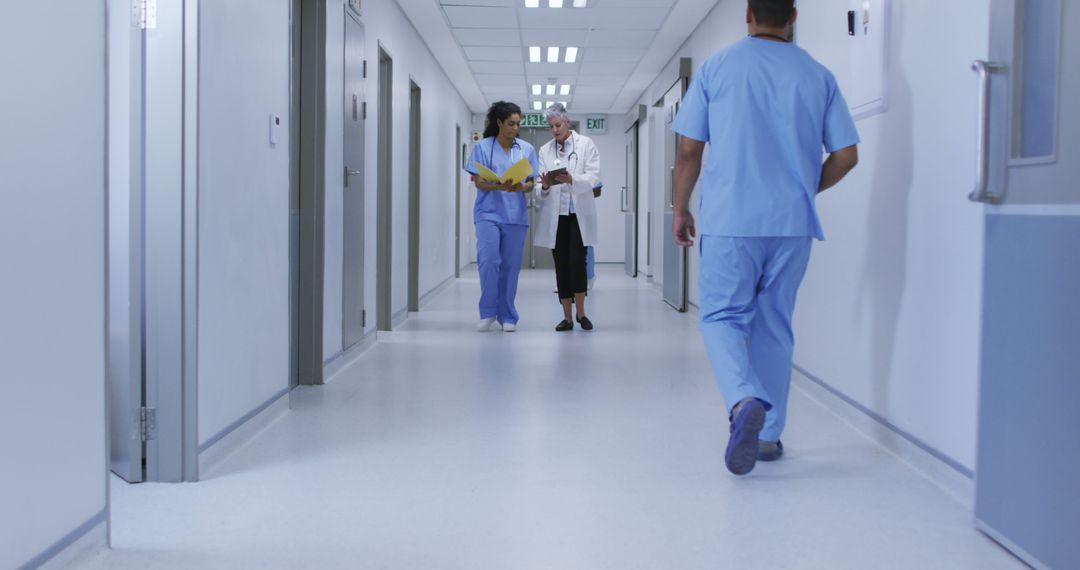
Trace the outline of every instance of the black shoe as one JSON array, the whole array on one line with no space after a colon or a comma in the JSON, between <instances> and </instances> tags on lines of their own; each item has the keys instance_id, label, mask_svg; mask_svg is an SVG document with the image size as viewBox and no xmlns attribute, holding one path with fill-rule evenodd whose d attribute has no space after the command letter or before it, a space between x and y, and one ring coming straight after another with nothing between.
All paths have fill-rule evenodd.
<instances>
[{"instance_id":1,"label":"black shoe","mask_svg":"<svg viewBox=\"0 0 1080 570\"><path fill-rule=\"evenodd\" d=\"M567 320L563 320L554 328L558 332L562 332L569 331L573 329L573 323Z\"/></svg>"},{"instance_id":2,"label":"black shoe","mask_svg":"<svg viewBox=\"0 0 1080 570\"><path fill-rule=\"evenodd\" d=\"M589 331L593 330L593 325L590 320L586 317L578 317L577 320L583 330Z\"/></svg>"},{"instance_id":3,"label":"black shoe","mask_svg":"<svg viewBox=\"0 0 1080 570\"><path fill-rule=\"evenodd\" d=\"M781 458L785 449L780 441L772 442L759 440L758 447L757 460L767 462L775 461Z\"/></svg>"}]
</instances>

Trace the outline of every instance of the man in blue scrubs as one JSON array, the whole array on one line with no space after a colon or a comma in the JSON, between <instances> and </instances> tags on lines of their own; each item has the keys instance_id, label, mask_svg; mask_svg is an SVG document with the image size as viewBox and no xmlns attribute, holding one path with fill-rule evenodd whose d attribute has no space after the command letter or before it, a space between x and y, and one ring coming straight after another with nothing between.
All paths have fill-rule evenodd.
<instances>
[{"instance_id":1,"label":"man in blue scrubs","mask_svg":"<svg viewBox=\"0 0 1080 570\"><path fill-rule=\"evenodd\" d=\"M731 431L725 457L727 469L738 476L751 472L757 460L777 460L784 451L779 439L784 428L791 375L794 340L791 325L797 291L806 270L813 239L824 239L815 207L815 195L839 182L857 163L858 135L848 108L831 73L788 39L797 14L793 0L749 0L746 16L750 35L707 59L691 84L672 128L681 135L676 158L674 233L677 242L687 248L700 230L700 326L714 375L728 407ZM689 211L689 199L701 171L705 143L711 145L701 178L699 227Z\"/></svg>"}]
</instances>

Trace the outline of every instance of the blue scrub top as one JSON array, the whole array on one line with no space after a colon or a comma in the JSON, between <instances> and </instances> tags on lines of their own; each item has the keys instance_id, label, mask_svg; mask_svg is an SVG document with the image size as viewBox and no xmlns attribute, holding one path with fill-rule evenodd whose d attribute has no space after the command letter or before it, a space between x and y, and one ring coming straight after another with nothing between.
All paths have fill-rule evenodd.
<instances>
[{"instance_id":1,"label":"blue scrub top","mask_svg":"<svg viewBox=\"0 0 1080 570\"><path fill-rule=\"evenodd\" d=\"M536 150L530 143L517 138L508 153L497 141L495 137L487 137L475 145L469 158L463 169L474 175L478 174L474 163L479 163L500 175L523 158L527 158L532 166L535 174L527 179L531 181L540 170ZM504 224L529 226L526 195L522 193L512 193L500 191L488 191L478 190L474 208L474 223L482 221L492 221Z\"/></svg>"},{"instance_id":2,"label":"blue scrub top","mask_svg":"<svg viewBox=\"0 0 1080 570\"><path fill-rule=\"evenodd\" d=\"M793 237L808 236L825 239L814 203L822 173L823 149L830 153L859 143L859 137L847 105L832 74L798 45L747 37L705 61L684 98L673 128L678 134L710 144L700 181L700 210L697 228L702 235L737 237Z\"/></svg>"}]
</instances>

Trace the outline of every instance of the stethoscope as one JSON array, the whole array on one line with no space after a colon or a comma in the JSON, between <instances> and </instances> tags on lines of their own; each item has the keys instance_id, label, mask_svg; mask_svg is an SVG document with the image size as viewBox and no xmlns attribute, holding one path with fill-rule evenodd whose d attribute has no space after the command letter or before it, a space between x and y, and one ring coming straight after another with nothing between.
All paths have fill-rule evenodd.
<instances>
[{"instance_id":1,"label":"stethoscope","mask_svg":"<svg viewBox=\"0 0 1080 570\"><path fill-rule=\"evenodd\" d=\"M569 171L573 172L576 170L576 166L579 159L579 156L576 151L577 146L576 141L576 133L572 132L569 141L570 139L571 152L566 157L567 165ZM559 159L559 144L556 140L554 151L555 149L556 159ZM565 143L563 146L565 149Z\"/></svg>"},{"instance_id":2,"label":"stethoscope","mask_svg":"<svg viewBox=\"0 0 1080 570\"><path fill-rule=\"evenodd\" d=\"M489 149L489 160L486 166L490 169L494 168L493 161L494 148L498 143L498 136L492 138L493 139ZM519 154L523 156L523 152L516 138L515 139L509 150L510 160L511 165L516 163L513 152L515 148L517 149Z\"/></svg>"}]
</instances>

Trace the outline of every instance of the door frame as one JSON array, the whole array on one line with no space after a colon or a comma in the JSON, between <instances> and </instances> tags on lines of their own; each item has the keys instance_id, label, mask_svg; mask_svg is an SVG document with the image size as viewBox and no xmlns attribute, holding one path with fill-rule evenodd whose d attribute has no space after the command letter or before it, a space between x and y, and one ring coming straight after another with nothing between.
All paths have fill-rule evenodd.
<instances>
[{"instance_id":1,"label":"door frame","mask_svg":"<svg viewBox=\"0 0 1080 570\"><path fill-rule=\"evenodd\" d=\"M392 331L392 211L393 155L392 151L393 139L393 58L385 46L379 41L378 48L378 145L377 169L378 173L377 206L376 313L377 329L381 331Z\"/></svg>"},{"instance_id":2,"label":"door frame","mask_svg":"<svg viewBox=\"0 0 1080 570\"><path fill-rule=\"evenodd\" d=\"M627 171L630 171L630 160L633 159L633 169L629 174L633 179L633 183L628 179L622 189L621 209L624 214L630 214L632 219L632 237L628 240L627 247L633 247L633 273L627 272L628 276L635 278L641 273L639 239L640 223L640 184L641 140L640 131L648 116L648 109L646 105L639 104L634 112L627 115L626 120L627 127L623 134L629 134L633 130L633 157L627 156Z\"/></svg>"},{"instance_id":3,"label":"door frame","mask_svg":"<svg viewBox=\"0 0 1080 570\"><path fill-rule=\"evenodd\" d=\"M295 234L289 237L298 252L289 262L296 275L294 300L296 305L295 320L291 322L291 348L296 359L289 385L319 385L324 382L323 365L323 322L324 300L326 89L326 3L319 0L292 0L292 31L291 108L297 120L291 121L291 170L294 174L290 208L296 207Z\"/></svg>"},{"instance_id":4,"label":"door frame","mask_svg":"<svg viewBox=\"0 0 1080 570\"><path fill-rule=\"evenodd\" d=\"M420 301L419 286L420 256L421 202L420 198L421 182L422 124L421 114L422 98L422 90L414 78L410 77L409 146L409 185L408 208L408 274L407 311L418 313Z\"/></svg>"},{"instance_id":5,"label":"door frame","mask_svg":"<svg viewBox=\"0 0 1080 570\"><path fill-rule=\"evenodd\" d=\"M455 124L455 143L454 147L455 151L455 265L454 274L455 278L460 278L461 274L461 205L462 173L465 149L467 147L461 141L461 128L460 124ZM460 144L460 150L457 148Z\"/></svg>"}]
</instances>

